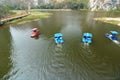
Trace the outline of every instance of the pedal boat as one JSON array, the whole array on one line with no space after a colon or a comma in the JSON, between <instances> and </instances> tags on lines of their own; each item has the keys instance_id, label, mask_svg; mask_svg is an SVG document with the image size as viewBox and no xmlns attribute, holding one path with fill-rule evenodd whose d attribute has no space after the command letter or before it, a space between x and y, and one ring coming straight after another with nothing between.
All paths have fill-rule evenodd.
<instances>
[{"instance_id":1,"label":"pedal boat","mask_svg":"<svg viewBox=\"0 0 120 80\"><path fill-rule=\"evenodd\" d=\"M113 41L118 41L117 35L120 34L116 31L110 31L110 33L106 33L105 36L107 38Z\"/></svg>"},{"instance_id":2,"label":"pedal boat","mask_svg":"<svg viewBox=\"0 0 120 80\"><path fill-rule=\"evenodd\" d=\"M88 44L92 43L92 33L83 33L82 40L83 43L90 43Z\"/></svg>"},{"instance_id":3,"label":"pedal boat","mask_svg":"<svg viewBox=\"0 0 120 80\"><path fill-rule=\"evenodd\" d=\"M34 28L32 29L33 33L31 34L31 38L37 37L41 34L38 28Z\"/></svg>"},{"instance_id":4,"label":"pedal boat","mask_svg":"<svg viewBox=\"0 0 120 80\"><path fill-rule=\"evenodd\" d=\"M55 35L54 33L54 40L56 44L60 44L64 42L63 37L64 36L60 33L56 33Z\"/></svg>"}]
</instances>

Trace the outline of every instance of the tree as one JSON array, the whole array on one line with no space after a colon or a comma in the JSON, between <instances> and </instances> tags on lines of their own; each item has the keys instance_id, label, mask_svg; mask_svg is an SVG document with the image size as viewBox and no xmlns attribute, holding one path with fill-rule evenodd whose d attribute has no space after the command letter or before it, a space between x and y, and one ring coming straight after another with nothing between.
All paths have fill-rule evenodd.
<instances>
[{"instance_id":1,"label":"tree","mask_svg":"<svg viewBox=\"0 0 120 80\"><path fill-rule=\"evenodd\" d=\"M8 15L9 13L9 9L7 5L0 5L0 19Z\"/></svg>"}]
</instances>

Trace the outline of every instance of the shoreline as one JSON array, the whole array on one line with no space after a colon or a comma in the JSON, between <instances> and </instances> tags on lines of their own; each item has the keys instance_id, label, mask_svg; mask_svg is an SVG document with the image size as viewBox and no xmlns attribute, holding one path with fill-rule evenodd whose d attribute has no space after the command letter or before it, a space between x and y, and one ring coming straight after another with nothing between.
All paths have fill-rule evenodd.
<instances>
[{"instance_id":1,"label":"shoreline","mask_svg":"<svg viewBox=\"0 0 120 80\"><path fill-rule=\"evenodd\" d=\"M32 9L27 11L30 12L30 15L27 16L20 19L15 19L17 20L10 21L4 24L3 27L4 25L15 24L24 24L24 23L38 20L42 18L46 18L51 17L49 16L53 14L48 12L51 11L74 11L71 9ZM25 10L11 10L15 13L17 13L15 15L21 14L23 12L25 12ZM81 9L79 10L86 11L86 9L85 9ZM14 16L14 15L13 15L13 16Z\"/></svg>"},{"instance_id":2,"label":"shoreline","mask_svg":"<svg viewBox=\"0 0 120 80\"><path fill-rule=\"evenodd\" d=\"M20 19L29 15L30 15L30 12L24 12L17 14L5 17L5 18L0 19L0 25L3 25L7 23L8 22L15 20Z\"/></svg>"},{"instance_id":3,"label":"shoreline","mask_svg":"<svg viewBox=\"0 0 120 80\"><path fill-rule=\"evenodd\" d=\"M27 12L30 12L30 15L27 16L20 19L15 19L17 20L10 21L4 24L4 25L15 24L24 24L24 23L33 21L38 20L42 18L46 18L51 17L49 16L53 14L48 12L51 11L73 11L70 9L32 9ZM112 17L101 17L99 18L94 18L95 21L99 21L104 23L108 23L114 25L120 26L120 17L116 18ZM25 10L11 10L17 14L12 15L14 16L23 13L21 12L25 12ZM83 10L84 12L84 9Z\"/></svg>"},{"instance_id":4,"label":"shoreline","mask_svg":"<svg viewBox=\"0 0 120 80\"><path fill-rule=\"evenodd\" d=\"M47 12L43 12L35 11L29 11L31 14L25 17L20 20L16 20L12 22L9 23L16 24L16 23L19 24L24 24L24 23L38 20L42 18L46 18L50 17L51 14Z\"/></svg>"},{"instance_id":5,"label":"shoreline","mask_svg":"<svg viewBox=\"0 0 120 80\"><path fill-rule=\"evenodd\" d=\"M41 12L38 10L31 10L33 11L29 10L31 11L27 11L30 12L30 15L26 16L22 18L13 20L5 23L6 24L1 25L3 26L11 24L22 24L33 21L38 20L42 18L47 18L51 15L53 14L46 12ZM25 11L23 10L13 10L13 12L17 13L14 15L11 16L15 16L20 14Z\"/></svg>"},{"instance_id":6,"label":"shoreline","mask_svg":"<svg viewBox=\"0 0 120 80\"><path fill-rule=\"evenodd\" d=\"M103 17L101 18L94 18L95 21L99 21L104 23L108 23L114 25L120 26L120 17L116 18L110 17Z\"/></svg>"}]
</instances>

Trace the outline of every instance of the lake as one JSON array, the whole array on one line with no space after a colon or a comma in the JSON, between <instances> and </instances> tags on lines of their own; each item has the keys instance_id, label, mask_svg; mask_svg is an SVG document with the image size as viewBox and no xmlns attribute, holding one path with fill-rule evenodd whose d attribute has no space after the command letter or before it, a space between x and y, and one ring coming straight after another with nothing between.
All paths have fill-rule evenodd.
<instances>
[{"instance_id":1,"label":"lake","mask_svg":"<svg viewBox=\"0 0 120 80\"><path fill-rule=\"evenodd\" d=\"M119 32L120 34L120 28L119 26L103 23L96 21L93 20L93 18L100 17L112 17L116 16L116 17L120 16L120 14L118 13L110 12L112 13L103 12L99 12L79 11L48 11L53 14L48 18L43 18L37 21L34 21L23 24L14 24L5 26L0 28L0 78L3 80L120 80L120 44L117 44L111 41L105 37L105 33L107 33L111 30L114 30ZM93 43L89 45L84 45L82 42L82 34L85 32L89 32L93 34ZM65 42L59 46L55 44L54 39L54 34L59 32L62 33ZM37 38L31 38L30 36L34 27L35 27L39 28L42 34ZM120 37L118 34L118 38L120 39Z\"/></svg>"}]
</instances>

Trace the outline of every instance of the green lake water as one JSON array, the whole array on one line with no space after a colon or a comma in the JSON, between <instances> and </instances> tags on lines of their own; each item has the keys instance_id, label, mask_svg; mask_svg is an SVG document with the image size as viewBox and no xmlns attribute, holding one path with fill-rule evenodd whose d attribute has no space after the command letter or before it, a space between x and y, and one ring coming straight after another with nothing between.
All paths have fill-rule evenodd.
<instances>
[{"instance_id":1,"label":"green lake water","mask_svg":"<svg viewBox=\"0 0 120 80\"><path fill-rule=\"evenodd\" d=\"M120 27L115 25L107 24L92 20L94 19L92 18L108 16L106 17L112 16L112 17L116 16L116 17L120 16L120 14L118 13L93 12L81 11L53 11L52 14L49 18L43 18L37 21L35 21L23 24L16 25L14 24L6 26L0 28L0 79L5 80L120 80L120 44L117 44L111 41L105 37L105 33L109 32L110 30L114 30L119 32L120 34ZM82 42L82 34L85 32L89 32L93 34L93 43L89 45L84 45ZM55 44L53 35L58 32L62 32L63 36L65 42L62 44L58 46ZM37 39L29 37L31 36L32 30L35 27L39 28L42 34ZM120 35L118 35L119 40L120 39Z\"/></svg>"}]
</instances>

